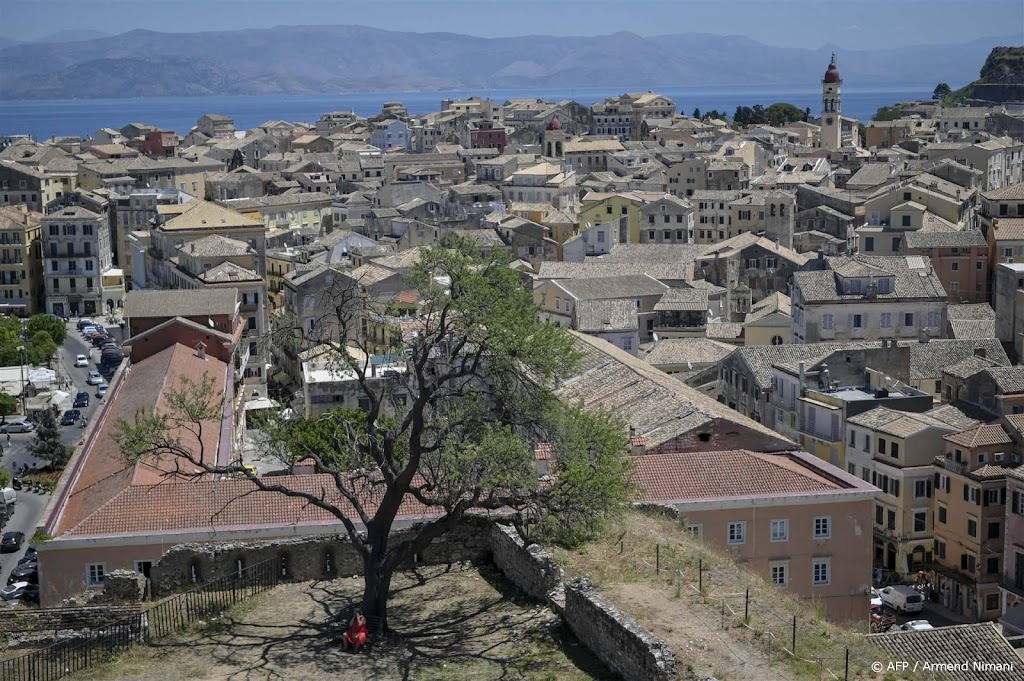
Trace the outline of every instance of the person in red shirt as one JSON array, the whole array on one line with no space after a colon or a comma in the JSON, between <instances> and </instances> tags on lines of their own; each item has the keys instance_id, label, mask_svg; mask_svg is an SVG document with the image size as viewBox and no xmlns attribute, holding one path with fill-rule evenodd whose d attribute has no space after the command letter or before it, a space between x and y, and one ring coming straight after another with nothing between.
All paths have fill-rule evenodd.
<instances>
[{"instance_id":1,"label":"person in red shirt","mask_svg":"<svg viewBox=\"0 0 1024 681\"><path fill-rule=\"evenodd\" d=\"M351 621L349 629L343 633L343 639L346 651L351 645L357 654L361 647L366 643L367 637L367 631L366 620L361 610L357 609Z\"/></svg>"}]
</instances>

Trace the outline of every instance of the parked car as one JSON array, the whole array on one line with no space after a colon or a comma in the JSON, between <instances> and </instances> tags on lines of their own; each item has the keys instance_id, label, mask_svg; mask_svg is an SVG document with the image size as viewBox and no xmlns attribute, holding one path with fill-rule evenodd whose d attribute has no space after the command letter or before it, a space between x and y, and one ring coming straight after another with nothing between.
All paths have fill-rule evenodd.
<instances>
[{"instance_id":1,"label":"parked car","mask_svg":"<svg viewBox=\"0 0 1024 681\"><path fill-rule=\"evenodd\" d=\"M31 585L28 581L21 581L19 582L15 582L0 590L0 597L4 600L12 600L20 598Z\"/></svg>"},{"instance_id":2,"label":"parked car","mask_svg":"<svg viewBox=\"0 0 1024 681\"><path fill-rule=\"evenodd\" d=\"M901 630L906 631L921 631L935 629L927 620L913 620L907 622L900 627Z\"/></svg>"},{"instance_id":3,"label":"parked car","mask_svg":"<svg viewBox=\"0 0 1024 681\"><path fill-rule=\"evenodd\" d=\"M109 385L105 384L101 384L97 387L96 396L98 398L103 398L107 393Z\"/></svg>"},{"instance_id":4,"label":"parked car","mask_svg":"<svg viewBox=\"0 0 1024 681\"><path fill-rule=\"evenodd\" d=\"M0 433L23 433L35 431L35 424L30 421L19 419L20 420L11 421L0 425Z\"/></svg>"},{"instance_id":5,"label":"parked car","mask_svg":"<svg viewBox=\"0 0 1024 681\"><path fill-rule=\"evenodd\" d=\"M86 392L78 392L74 400L73 407L78 408L84 408L89 406L90 398L89 394Z\"/></svg>"},{"instance_id":6,"label":"parked car","mask_svg":"<svg viewBox=\"0 0 1024 681\"><path fill-rule=\"evenodd\" d=\"M25 537L24 533L17 531L4 533L0 539L0 553L9 553L18 551L23 543L24 543Z\"/></svg>"},{"instance_id":7,"label":"parked car","mask_svg":"<svg viewBox=\"0 0 1024 681\"><path fill-rule=\"evenodd\" d=\"M34 584L38 583L38 563L30 563L15 567L8 579L8 584L21 581L25 581Z\"/></svg>"},{"instance_id":8,"label":"parked car","mask_svg":"<svg viewBox=\"0 0 1024 681\"><path fill-rule=\"evenodd\" d=\"M37 550L34 546L29 546L26 551L23 557L19 562L19 564L26 561L33 560L38 560L38 555Z\"/></svg>"},{"instance_id":9,"label":"parked car","mask_svg":"<svg viewBox=\"0 0 1024 681\"><path fill-rule=\"evenodd\" d=\"M69 426L76 424L81 417L81 412L76 409L64 411L61 421L61 425Z\"/></svg>"},{"instance_id":10,"label":"parked car","mask_svg":"<svg viewBox=\"0 0 1024 681\"><path fill-rule=\"evenodd\" d=\"M12 488L18 491L22 490L23 486L23 481L18 477L12 477Z\"/></svg>"},{"instance_id":11,"label":"parked car","mask_svg":"<svg viewBox=\"0 0 1024 681\"><path fill-rule=\"evenodd\" d=\"M917 590L910 586L890 586L882 589L879 593L881 599L884 605L900 613L919 612L923 610L923 597Z\"/></svg>"},{"instance_id":12,"label":"parked car","mask_svg":"<svg viewBox=\"0 0 1024 681\"><path fill-rule=\"evenodd\" d=\"M92 385L98 385L105 382L99 371L93 370L88 373L87 380L87 384Z\"/></svg>"},{"instance_id":13,"label":"parked car","mask_svg":"<svg viewBox=\"0 0 1024 681\"><path fill-rule=\"evenodd\" d=\"M92 319L88 318L84 318L77 321L76 328L80 331L84 330L87 327L92 326L96 326Z\"/></svg>"},{"instance_id":14,"label":"parked car","mask_svg":"<svg viewBox=\"0 0 1024 681\"><path fill-rule=\"evenodd\" d=\"M83 368L88 367L90 363L88 357L83 354L77 354L75 362L75 367Z\"/></svg>"},{"instance_id":15,"label":"parked car","mask_svg":"<svg viewBox=\"0 0 1024 681\"><path fill-rule=\"evenodd\" d=\"M86 326L82 331L82 337L88 339L97 334L103 333L103 331L100 327L96 326Z\"/></svg>"},{"instance_id":16,"label":"parked car","mask_svg":"<svg viewBox=\"0 0 1024 681\"><path fill-rule=\"evenodd\" d=\"M93 336L90 340L93 346L99 348L104 344L111 341L112 339L110 336L103 334Z\"/></svg>"}]
</instances>

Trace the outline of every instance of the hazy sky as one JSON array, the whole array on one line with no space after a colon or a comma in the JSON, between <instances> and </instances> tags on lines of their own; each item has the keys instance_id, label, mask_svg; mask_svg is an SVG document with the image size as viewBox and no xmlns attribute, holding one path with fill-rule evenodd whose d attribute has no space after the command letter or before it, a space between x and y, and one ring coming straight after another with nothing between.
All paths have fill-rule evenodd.
<instances>
[{"instance_id":1,"label":"hazy sky","mask_svg":"<svg viewBox=\"0 0 1024 681\"><path fill-rule=\"evenodd\" d=\"M0 0L0 37L28 40L76 29L116 33L136 28L170 32L253 28L305 24L357 24L404 31L448 31L488 37L536 34L559 35L595 35L623 30L645 35L690 32L744 35L775 46L818 47L828 42L853 49L932 43L963 43L980 37L1020 35L1024 45L1024 0L545 0L357 0L36 0Z\"/></svg>"}]
</instances>

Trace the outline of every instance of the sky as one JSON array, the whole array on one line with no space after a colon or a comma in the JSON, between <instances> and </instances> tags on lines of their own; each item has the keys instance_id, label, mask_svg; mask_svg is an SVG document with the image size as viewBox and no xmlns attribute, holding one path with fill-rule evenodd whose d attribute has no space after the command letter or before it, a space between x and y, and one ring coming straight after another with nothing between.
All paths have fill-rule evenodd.
<instances>
[{"instance_id":1,"label":"sky","mask_svg":"<svg viewBox=\"0 0 1024 681\"><path fill-rule=\"evenodd\" d=\"M530 35L598 35L627 30L644 36L690 32L747 36L768 45L816 48L826 44L865 49L921 44L956 44L992 36L1021 36L1020 44L1024 44L1024 0L545 0L79 0L0 0L0 37L27 41L67 31L82 30L114 34L138 28L168 32L226 30L308 24L356 24L386 29L419 32L445 31L488 37Z\"/></svg>"}]
</instances>

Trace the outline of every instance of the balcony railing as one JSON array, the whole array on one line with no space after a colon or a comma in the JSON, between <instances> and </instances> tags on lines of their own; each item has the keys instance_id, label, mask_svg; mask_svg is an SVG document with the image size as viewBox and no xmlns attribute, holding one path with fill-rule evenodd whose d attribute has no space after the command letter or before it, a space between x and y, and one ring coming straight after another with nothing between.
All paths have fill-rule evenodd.
<instances>
[{"instance_id":1,"label":"balcony railing","mask_svg":"<svg viewBox=\"0 0 1024 681\"><path fill-rule=\"evenodd\" d=\"M936 457L936 462L952 473L962 475L968 473L968 468L966 462L959 462L949 458L941 457Z\"/></svg>"}]
</instances>

